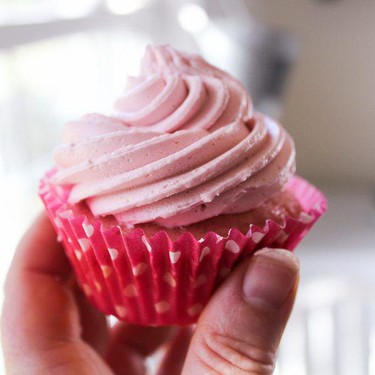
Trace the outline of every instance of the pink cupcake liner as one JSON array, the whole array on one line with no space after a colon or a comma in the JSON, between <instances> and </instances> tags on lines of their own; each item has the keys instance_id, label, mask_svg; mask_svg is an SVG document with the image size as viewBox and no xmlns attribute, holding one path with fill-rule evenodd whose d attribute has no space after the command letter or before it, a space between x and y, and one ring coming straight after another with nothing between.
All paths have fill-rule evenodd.
<instances>
[{"instance_id":1,"label":"pink cupcake liner","mask_svg":"<svg viewBox=\"0 0 375 375\"><path fill-rule=\"evenodd\" d=\"M110 314L129 323L144 325L187 325L196 322L200 313L215 290L223 281L237 263L243 258L264 247L279 247L293 250L307 232L326 209L326 199L317 189L304 180L298 177L293 178L287 186L299 200L303 210L299 218L287 217L281 224L268 219L263 228L251 224L246 235L235 229L229 230L228 235L224 238L213 232L207 233L204 238L197 240L192 233L186 232L176 240L172 240L166 231L161 230L149 238L141 229L136 229L126 234L122 233L120 226L113 226L109 229L105 229L100 220L90 220L84 215L75 212L75 208L67 203L67 191L50 183L49 178L55 172L51 171L42 179L39 192L51 220L63 245L81 287L90 302L105 314Z\"/></svg>"}]
</instances>

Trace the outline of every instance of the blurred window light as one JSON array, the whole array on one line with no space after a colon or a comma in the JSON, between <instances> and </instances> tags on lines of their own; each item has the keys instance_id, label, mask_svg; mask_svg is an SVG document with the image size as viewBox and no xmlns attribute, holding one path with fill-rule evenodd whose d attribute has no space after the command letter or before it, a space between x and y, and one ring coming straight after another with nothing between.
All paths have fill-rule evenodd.
<instances>
[{"instance_id":1,"label":"blurred window light","mask_svg":"<svg viewBox=\"0 0 375 375\"><path fill-rule=\"evenodd\" d=\"M204 31L207 27L209 23L209 19L207 13L202 7L197 4L193 3L187 3L182 5L178 12L178 20L182 28L186 31L193 34L198 33Z\"/></svg>"},{"instance_id":2,"label":"blurred window light","mask_svg":"<svg viewBox=\"0 0 375 375\"><path fill-rule=\"evenodd\" d=\"M375 322L373 319L371 322L370 330L369 351L369 357L368 370L370 375L374 375L375 373ZM372 318L371 317L375 317L375 304L372 304L370 309L370 319Z\"/></svg>"},{"instance_id":3,"label":"blurred window light","mask_svg":"<svg viewBox=\"0 0 375 375\"><path fill-rule=\"evenodd\" d=\"M24 1L0 0L0 24L14 24L37 23L49 21L61 18L79 18L85 16L97 8L101 1L102 0L30 0Z\"/></svg>"},{"instance_id":4,"label":"blurred window light","mask_svg":"<svg viewBox=\"0 0 375 375\"><path fill-rule=\"evenodd\" d=\"M151 1L149 0L106 0L107 7L109 10L111 12L118 15L122 15L134 13L140 10L146 6Z\"/></svg>"},{"instance_id":5,"label":"blurred window light","mask_svg":"<svg viewBox=\"0 0 375 375\"><path fill-rule=\"evenodd\" d=\"M47 9L48 5L45 0L14 1L10 0L2 0L0 3L0 24L18 24L34 22L42 21L46 19Z\"/></svg>"},{"instance_id":6,"label":"blurred window light","mask_svg":"<svg viewBox=\"0 0 375 375\"><path fill-rule=\"evenodd\" d=\"M334 348L334 322L332 310L328 307L324 307L322 308L309 311L307 325L307 336L309 353L309 357L307 361L312 374L335 374Z\"/></svg>"},{"instance_id":7,"label":"blurred window light","mask_svg":"<svg viewBox=\"0 0 375 375\"><path fill-rule=\"evenodd\" d=\"M212 62L221 69L231 72L234 76L238 76L239 72L237 67L238 61L238 46L235 41L222 31L214 22L210 22L208 26L204 32L195 35L195 40L200 49L203 53L204 57L210 62Z\"/></svg>"},{"instance_id":8,"label":"blurred window light","mask_svg":"<svg viewBox=\"0 0 375 375\"><path fill-rule=\"evenodd\" d=\"M100 0L53 0L53 10L56 16L60 18L79 18L85 16L93 11L99 6Z\"/></svg>"}]
</instances>

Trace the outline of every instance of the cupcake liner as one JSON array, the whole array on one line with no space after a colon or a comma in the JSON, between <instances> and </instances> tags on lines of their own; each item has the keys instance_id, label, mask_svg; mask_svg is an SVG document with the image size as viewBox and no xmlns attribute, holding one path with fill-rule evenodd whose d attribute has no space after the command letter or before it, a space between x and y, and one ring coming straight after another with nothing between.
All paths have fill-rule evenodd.
<instances>
[{"instance_id":1,"label":"cupcake liner","mask_svg":"<svg viewBox=\"0 0 375 375\"><path fill-rule=\"evenodd\" d=\"M299 218L288 217L280 224L272 220L267 220L263 228L251 224L248 233L243 234L235 228L229 230L227 237L222 237L213 232L207 233L204 238L196 239L192 233L186 232L176 240L172 240L166 231L161 230L149 238L145 234L142 229L136 229L126 234L122 233L121 227L115 225L106 230L99 219L90 220L73 206L67 204L68 191L49 183L49 178L55 173L51 170L41 181L39 193L66 252L81 287L90 302L106 314L110 314L129 323L154 326L167 325L187 325L196 322L200 313L214 291L241 259L264 247L279 247L293 250L311 227L326 209L326 198L314 187L299 177L294 177L287 186L299 200L303 210Z\"/></svg>"}]
</instances>

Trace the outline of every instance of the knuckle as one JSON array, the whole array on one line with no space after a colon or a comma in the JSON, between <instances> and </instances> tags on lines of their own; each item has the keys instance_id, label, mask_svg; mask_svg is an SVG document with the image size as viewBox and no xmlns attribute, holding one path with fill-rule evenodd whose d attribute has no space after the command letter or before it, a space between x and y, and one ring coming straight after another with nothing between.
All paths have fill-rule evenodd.
<instances>
[{"instance_id":1,"label":"knuckle","mask_svg":"<svg viewBox=\"0 0 375 375\"><path fill-rule=\"evenodd\" d=\"M240 375L244 374L265 375L269 375L273 374L275 363L275 353L271 351L267 351L259 348L249 343L230 336L216 333L205 333L201 338L200 353L196 353L201 363L205 368L210 369L210 374L229 374Z\"/></svg>"}]
</instances>

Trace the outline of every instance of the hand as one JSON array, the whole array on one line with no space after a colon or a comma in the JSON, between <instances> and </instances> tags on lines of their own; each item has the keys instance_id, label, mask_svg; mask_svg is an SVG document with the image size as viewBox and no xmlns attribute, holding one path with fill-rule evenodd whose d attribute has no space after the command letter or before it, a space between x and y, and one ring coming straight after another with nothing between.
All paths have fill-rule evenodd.
<instances>
[{"instance_id":1,"label":"hand","mask_svg":"<svg viewBox=\"0 0 375 375\"><path fill-rule=\"evenodd\" d=\"M20 242L7 278L2 322L2 338L7 374L102 374L145 374L145 358L161 347L165 348L156 374L272 374L276 352L293 304L298 282L298 262L293 254L284 250L263 250L239 266L216 292L203 312L195 329L163 327L159 328L141 327L118 323L110 329L107 325L105 317L88 303L75 285L70 268L53 229L44 213L39 217Z\"/></svg>"}]
</instances>

